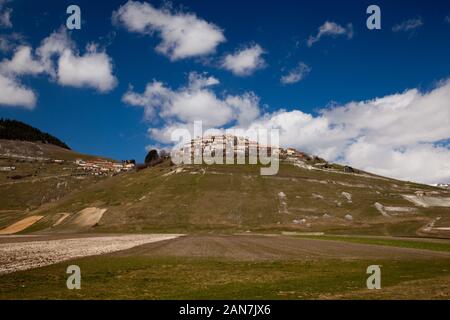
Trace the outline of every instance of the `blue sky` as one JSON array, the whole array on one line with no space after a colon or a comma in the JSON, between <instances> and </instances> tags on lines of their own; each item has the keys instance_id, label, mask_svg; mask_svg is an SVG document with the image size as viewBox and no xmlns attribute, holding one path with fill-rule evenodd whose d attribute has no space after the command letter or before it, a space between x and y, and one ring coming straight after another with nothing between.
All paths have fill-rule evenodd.
<instances>
[{"instance_id":1,"label":"blue sky","mask_svg":"<svg viewBox=\"0 0 450 320\"><path fill-rule=\"evenodd\" d=\"M35 93L35 102L24 106L0 97L0 116L21 120L57 136L77 151L120 159L144 159L147 146L161 146L168 142L147 130L165 128L169 125L185 124L199 113L188 114L179 110L175 102L190 94L198 93L188 83L189 74L201 79L214 78L218 83L197 89L213 95L213 102L218 102L218 117L230 117L225 122L213 121L212 126L227 127L236 125L239 116L230 116L229 110L242 110L226 101L232 97L251 104L257 114L244 125L279 126L287 132L281 142L324 156L328 159L347 163L390 176L427 182L450 182L449 132L444 128L448 125L450 104L437 100L437 118L414 132L414 119L420 119L424 103L447 95L447 80L450 75L450 3L446 1L240 1L153 1L128 3L124 1L48 1L0 0L0 61L10 61L20 47L29 46L33 60L41 62L38 50L43 40L53 33L65 33L72 46L71 62L87 54L86 45L96 43L93 54L103 54L100 60L112 69L105 77L84 79L62 78L58 65L59 56L53 56L54 75L49 67L44 71L2 71L5 78ZM190 29L190 21L199 22L205 44L210 40L212 49L184 48L194 51L175 58L174 47L157 49L164 40L163 32L171 28L177 17L195 17L182 26ZM224 64L227 55L234 56L249 49L257 49L256 62L243 75ZM163 26L155 20L159 16L141 17L148 25L139 31L125 9L133 10L142 5L165 15ZM66 7L76 3L81 9L82 22L81 30L63 31L67 18ZM366 7L376 3L381 9L382 30L368 30L366 26ZM395 118L387 120L375 128L369 122L379 113L397 109L407 103L409 109ZM159 97L153 90L151 98L163 102L161 106L147 100L144 91L148 83L160 83L169 93ZM384 126L387 121L404 127L406 136L395 144L387 143L400 135L398 130L386 135L385 140L375 139L383 132L390 132ZM308 42L328 22L331 29L309 47ZM434 155L435 167L424 170L429 154ZM300 76L285 84L281 79L289 73ZM299 120L290 126L277 123L284 118ZM296 130L303 126L312 132L301 137ZM419 164L406 170L400 166L406 161ZM340 118L343 112L350 118L355 114L363 113L351 121ZM387 151L387 160L371 156ZM112 17L122 6L122 11L114 22ZM139 103L124 98L129 97L140 98ZM324 135L341 138L323 140ZM400 94L401 103L391 97ZM390 106L380 109L380 101ZM335 126L341 127L342 131L332 131ZM367 122L365 128L355 123ZM151 117L145 117L143 112L152 113ZM359 107L352 105L353 101L360 102ZM328 114L319 111L327 107ZM439 132L428 134L437 127Z\"/></svg>"}]
</instances>

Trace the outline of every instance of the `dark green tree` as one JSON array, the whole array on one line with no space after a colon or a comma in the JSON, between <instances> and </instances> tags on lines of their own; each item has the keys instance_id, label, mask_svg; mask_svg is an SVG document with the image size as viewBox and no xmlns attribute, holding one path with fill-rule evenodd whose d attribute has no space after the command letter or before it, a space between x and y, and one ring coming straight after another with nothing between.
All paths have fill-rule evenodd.
<instances>
[{"instance_id":1,"label":"dark green tree","mask_svg":"<svg viewBox=\"0 0 450 320\"><path fill-rule=\"evenodd\" d=\"M145 162L146 164L150 164L155 162L159 159L159 155L157 150L153 149L149 151L145 158Z\"/></svg>"},{"instance_id":2,"label":"dark green tree","mask_svg":"<svg viewBox=\"0 0 450 320\"><path fill-rule=\"evenodd\" d=\"M41 131L31 126L19 121L6 119L0 119L0 139L14 140L18 140L36 142L40 142L48 144L52 144L66 149L70 149L66 144L57 138L47 133Z\"/></svg>"}]
</instances>

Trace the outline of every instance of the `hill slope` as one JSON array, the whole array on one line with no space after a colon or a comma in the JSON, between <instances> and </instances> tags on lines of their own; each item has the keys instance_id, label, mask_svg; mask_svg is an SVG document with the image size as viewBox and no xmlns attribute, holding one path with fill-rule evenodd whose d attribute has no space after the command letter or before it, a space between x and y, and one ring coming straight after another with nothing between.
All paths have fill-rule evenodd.
<instances>
[{"instance_id":1,"label":"hill slope","mask_svg":"<svg viewBox=\"0 0 450 320\"><path fill-rule=\"evenodd\" d=\"M286 231L335 233L339 234L424 235L447 236L446 228L450 225L449 192L428 186L405 182L364 174L349 173L333 170L303 168L285 162L281 163L278 176L259 176L259 166L251 165L190 165L175 167L166 162L162 165L141 171L111 178L69 195L60 200L42 207L30 214L41 215L45 217L26 231L61 232L245 232L279 232ZM88 225L82 223L86 208L97 214L103 209L95 223ZM418 206L417 199L431 201L429 206ZM56 225L64 212L66 215L63 222Z\"/></svg>"},{"instance_id":2,"label":"hill slope","mask_svg":"<svg viewBox=\"0 0 450 320\"><path fill-rule=\"evenodd\" d=\"M0 140L0 224L10 222L9 216L13 220L18 214L23 215L29 210L33 210L45 203L58 200L73 191L85 187L102 179L102 177L90 176L82 176L77 173L74 161L78 159L90 160L98 158L93 156L80 154L58 146L36 142L5 140Z\"/></svg>"},{"instance_id":3,"label":"hill slope","mask_svg":"<svg viewBox=\"0 0 450 320\"><path fill-rule=\"evenodd\" d=\"M260 176L260 165L188 165L174 166L169 159L156 167L107 178L83 171L76 159L92 160L98 157L79 154L63 147L47 143L10 140L0 140L0 233L59 232L167 232L178 233L201 232L320 232L340 234L427 236L450 237L450 191L429 186L385 178L350 168L328 163L324 160L290 149L291 155L282 150L279 174L272 176Z\"/></svg>"}]
</instances>

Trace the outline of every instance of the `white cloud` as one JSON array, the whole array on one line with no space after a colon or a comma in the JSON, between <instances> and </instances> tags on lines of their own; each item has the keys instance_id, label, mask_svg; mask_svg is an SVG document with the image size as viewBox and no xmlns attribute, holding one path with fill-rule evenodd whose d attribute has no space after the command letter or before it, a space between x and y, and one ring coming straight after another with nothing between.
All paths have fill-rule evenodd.
<instances>
[{"instance_id":1,"label":"white cloud","mask_svg":"<svg viewBox=\"0 0 450 320\"><path fill-rule=\"evenodd\" d=\"M204 126L210 128L220 127L233 124L244 125L248 125L252 121L259 116L259 99L252 93L245 93L241 95L220 97L211 89L220 82L215 78L203 74L189 73L189 80L187 85L176 90L167 87L162 83L158 81L150 82L143 93L137 93L131 88L126 92L122 98L123 102L130 105L144 107L145 118L150 119L154 119L157 115L164 123L164 128L152 129L150 132L154 140L164 143L170 142L170 132L175 128L192 126L194 121L202 121Z\"/></svg>"},{"instance_id":2,"label":"white cloud","mask_svg":"<svg viewBox=\"0 0 450 320\"><path fill-rule=\"evenodd\" d=\"M265 52L258 44L254 44L254 45L238 50L235 53L226 55L223 60L222 65L223 68L226 69L239 76L247 76L252 74L255 70L261 69L265 67L265 61L262 56Z\"/></svg>"},{"instance_id":3,"label":"white cloud","mask_svg":"<svg viewBox=\"0 0 450 320\"><path fill-rule=\"evenodd\" d=\"M144 2L129 1L113 13L113 22L124 26L128 31L143 34L149 34L158 33L162 41L156 48L158 52L167 56L172 60L177 60L190 57L201 56L215 52L217 46L226 40L222 30L215 25L199 18L194 13L182 13L180 12L172 13L167 9L156 9L151 4Z\"/></svg>"},{"instance_id":4,"label":"white cloud","mask_svg":"<svg viewBox=\"0 0 450 320\"><path fill-rule=\"evenodd\" d=\"M11 20L12 11L14 11L10 8L6 8L5 5L7 1L5 0L0 0L0 27L6 28L10 28L13 26Z\"/></svg>"},{"instance_id":5,"label":"white cloud","mask_svg":"<svg viewBox=\"0 0 450 320\"><path fill-rule=\"evenodd\" d=\"M221 126L232 120L232 109L216 96L212 91L204 89L199 90L189 91L184 91L178 92L171 96L167 106L168 107L161 111L167 116L173 116L184 122L190 123L198 120L202 120L206 126Z\"/></svg>"},{"instance_id":6,"label":"white cloud","mask_svg":"<svg viewBox=\"0 0 450 320\"><path fill-rule=\"evenodd\" d=\"M272 113L265 114L251 124L250 128L255 129L259 128L276 129L280 129L280 144L286 147L296 147L307 152L314 154L318 154L328 159L334 159L338 154L338 150L345 145L347 139L352 138L349 134L336 128L332 128L331 124L327 118L321 116L317 117L303 112L299 110L287 111L281 109Z\"/></svg>"},{"instance_id":7,"label":"white cloud","mask_svg":"<svg viewBox=\"0 0 450 320\"><path fill-rule=\"evenodd\" d=\"M54 78L56 78L58 83L65 86L70 86L80 88L84 87L93 88L101 92L106 92L112 90L117 84L117 80L113 73L113 66L112 59L103 51L98 49L97 44L93 43L88 45L84 54L80 54L77 49L75 44L64 29L62 29L43 40L40 46L36 51L47 72ZM54 63L54 57L57 58L57 64Z\"/></svg>"},{"instance_id":8,"label":"white cloud","mask_svg":"<svg viewBox=\"0 0 450 320\"><path fill-rule=\"evenodd\" d=\"M298 82L302 80L310 73L311 69L309 66L302 62L300 62L297 67L296 67L288 72L287 74L282 76L280 80L282 84L293 84Z\"/></svg>"},{"instance_id":9,"label":"white cloud","mask_svg":"<svg viewBox=\"0 0 450 320\"><path fill-rule=\"evenodd\" d=\"M32 50L31 46L20 46L16 48L13 57L9 60L3 60L0 64L0 72L5 74L20 75L35 75L40 74L46 72L45 65L41 61L37 60L33 57Z\"/></svg>"},{"instance_id":10,"label":"white cloud","mask_svg":"<svg viewBox=\"0 0 450 320\"><path fill-rule=\"evenodd\" d=\"M444 21L449 24L450 24L450 15L449 15L445 17Z\"/></svg>"},{"instance_id":11,"label":"white cloud","mask_svg":"<svg viewBox=\"0 0 450 320\"><path fill-rule=\"evenodd\" d=\"M218 80L212 77L191 73L189 76L189 81L188 85L177 90L172 90L159 81L154 81L146 85L144 93L140 94L130 90L124 95L122 100L127 104L144 107L146 117L150 117L154 116L156 110L159 109L159 115L167 121L169 119L185 123L191 123L199 120L203 121L205 126L220 126L230 122L233 118L233 108L228 105L213 92L209 87L213 86L218 84Z\"/></svg>"},{"instance_id":12,"label":"white cloud","mask_svg":"<svg viewBox=\"0 0 450 320\"><path fill-rule=\"evenodd\" d=\"M410 19L402 22L402 23L396 25L391 29L395 32L399 32L401 31L405 32L412 31L423 26L424 23L423 22L421 18L413 18L415 19Z\"/></svg>"},{"instance_id":13,"label":"white cloud","mask_svg":"<svg viewBox=\"0 0 450 320\"><path fill-rule=\"evenodd\" d=\"M179 122L168 122L163 127L159 128L152 128L148 129L148 133L150 137L154 140L159 142L165 145L172 145L176 144L172 140L172 134L175 130L180 129L187 129L193 136L193 124L187 124ZM189 142L184 140L181 142Z\"/></svg>"},{"instance_id":14,"label":"white cloud","mask_svg":"<svg viewBox=\"0 0 450 320\"><path fill-rule=\"evenodd\" d=\"M75 54L69 50L65 50L58 60L58 83L65 86L82 87L87 87L94 88L101 92L106 92L112 90L117 84L117 79L113 76L112 71L113 67L111 58L104 52L99 52L95 46L90 46L85 54L81 56Z\"/></svg>"},{"instance_id":15,"label":"white cloud","mask_svg":"<svg viewBox=\"0 0 450 320\"><path fill-rule=\"evenodd\" d=\"M211 76L206 76L206 74L200 74L195 72L191 72L190 74L189 72L188 78L189 88L192 90L198 90L203 88L212 86L220 84L219 80Z\"/></svg>"},{"instance_id":16,"label":"white cloud","mask_svg":"<svg viewBox=\"0 0 450 320\"><path fill-rule=\"evenodd\" d=\"M106 92L113 89L117 84L117 80L113 73L113 65L112 60L105 52L98 49L96 44L92 44L88 45L84 54L80 54L75 44L70 38L65 29L61 28L60 30L53 33L42 41L40 45L35 51L29 46L25 45L21 45L16 48L11 59L4 59L0 64L0 72L9 77L17 77L29 75L47 75L53 80L62 85L80 88L87 87L95 89L101 92Z\"/></svg>"},{"instance_id":17,"label":"white cloud","mask_svg":"<svg viewBox=\"0 0 450 320\"><path fill-rule=\"evenodd\" d=\"M415 144L400 148L393 147L368 143L362 139L350 145L345 154L346 160L351 163L356 167L360 167L370 172L375 172L381 175L395 177L405 180L409 180L429 183L450 182L450 150L447 148L436 146L432 144Z\"/></svg>"},{"instance_id":18,"label":"white cloud","mask_svg":"<svg viewBox=\"0 0 450 320\"><path fill-rule=\"evenodd\" d=\"M342 162L370 172L401 179L427 183L450 182L450 149L441 142L450 140L450 80L442 83L430 92L422 93L415 89L402 93L360 102L352 102L345 105L323 110L317 117L297 110L289 111L280 110L271 114L266 114L253 123L251 127L279 128L281 133L280 142L285 146L293 146L310 153L317 154L331 161Z\"/></svg>"},{"instance_id":19,"label":"white cloud","mask_svg":"<svg viewBox=\"0 0 450 320\"><path fill-rule=\"evenodd\" d=\"M28 109L34 109L37 99L35 93L31 89L27 88L16 81L15 79L7 77L1 74L0 75L0 106L18 107L22 107Z\"/></svg>"},{"instance_id":20,"label":"white cloud","mask_svg":"<svg viewBox=\"0 0 450 320\"><path fill-rule=\"evenodd\" d=\"M347 36L348 39L351 39L353 36L353 26L350 22L346 27L344 27L334 22L326 21L323 25L319 27L318 32L316 36L311 35L307 41L308 48L309 47L310 47L315 43L321 40L322 37L327 36L335 37L340 36Z\"/></svg>"},{"instance_id":21,"label":"white cloud","mask_svg":"<svg viewBox=\"0 0 450 320\"><path fill-rule=\"evenodd\" d=\"M53 78L57 78L57 67L55 64L55 59L59 58L65 51L77 52L76 45L72 40L64 27L59 30L54 32L44 39L36 50L37 55L42 63L45 67L46 72Z\"/></svg>"},{"instance_id":22,"label":"white cloud","mask_svg":"<svg viewBox=\"0 0 450 320\"><path fill-rule=\"evenodd\" d=\"M225 101L227 105L233 108L238 127L245 127L252 123L256 119L260 116L259 98L253 93L244 93L243 95L227 96Z\"/></svg>"},{"instance_id":23,"label":"white cloud","mask_svg":"<svg viewBox=\"0 0 450 320\"><path fill-rule=\"evenodd\" d=\"M450 82L447 81L432 91L424 94L415 89L409 90L401 94L397 94L362 102L355 102L323 112L325 116L335 124L346 126L347 131L363 132L369 141L377 144L406 145L417 143L429 143L450 138Z\"/></svg>"}]
</instances>

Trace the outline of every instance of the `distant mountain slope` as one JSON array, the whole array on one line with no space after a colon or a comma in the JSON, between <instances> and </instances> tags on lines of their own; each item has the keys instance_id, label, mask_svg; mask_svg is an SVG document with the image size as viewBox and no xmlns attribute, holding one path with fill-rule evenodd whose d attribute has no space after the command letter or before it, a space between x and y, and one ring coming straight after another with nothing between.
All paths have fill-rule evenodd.
<instances>
[{"instance_id":1,"label":"distant mountain slope","mask_svg":"<svg viewBox=\"0 0 450 320\"><path fill-rule=\"evenodd\" d=\"M40 131L40 130L22 122L15 120L4 119L0 119L0 139L12 140L16 140L36 142L41 142L46 144L50 144L54 145L70 150L69 146L57 138L47 133Z\"/></svg>"}]
</instances>

